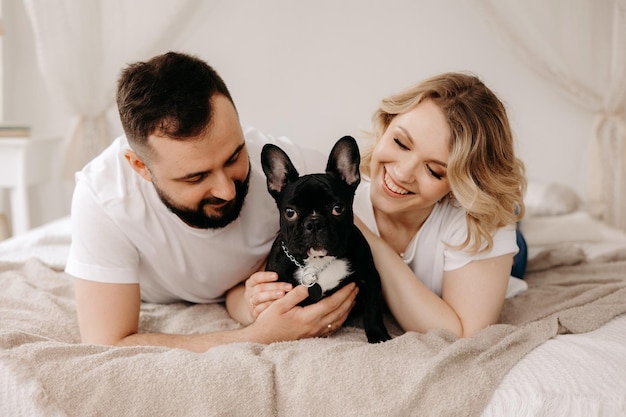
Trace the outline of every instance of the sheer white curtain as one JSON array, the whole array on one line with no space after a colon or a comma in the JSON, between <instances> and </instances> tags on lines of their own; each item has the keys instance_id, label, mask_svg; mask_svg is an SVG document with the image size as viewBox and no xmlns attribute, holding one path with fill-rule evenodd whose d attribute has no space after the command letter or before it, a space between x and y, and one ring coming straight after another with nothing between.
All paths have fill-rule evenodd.
<instances>
[{"instance_id":1,"label":"sheer white curtain","mask_svg":"<svg viewBox=\"0 0 626 417\"><path fill-rule=\"evenodd\" d=\"M596 123L591 129L589 148L589 201L598 205L605 221L626 231L626 0L473 0L473 4L477 6L496 29L496 33L502 37L524 62L548 80L565 96L596 114Z\"/></svg>"},{"instance_id":2,"label":"sheer white curtain","mask_svg":"<svg viewBox=\"0 0 626 417\"><path fill-rule=\"evenodd\" d=\"M65 173L71 175L111 142L107 112L113 104L117 77L121 68L127 63L146 58L172 48L202 4L203 0L135 0L131 1L121 0L23 0L33 26L40 69L53 94L68 105L73 113L73 123L69 128L65 142L66 148Z\"/></svg>"}]
</instances>

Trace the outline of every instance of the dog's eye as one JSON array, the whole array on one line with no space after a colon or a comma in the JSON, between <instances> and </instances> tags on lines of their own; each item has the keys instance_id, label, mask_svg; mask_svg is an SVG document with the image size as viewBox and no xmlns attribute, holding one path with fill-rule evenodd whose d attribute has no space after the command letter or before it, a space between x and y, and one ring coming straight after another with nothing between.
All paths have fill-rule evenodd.
<instances>
[{"instance_id":1,"label":"dog's eye","mask_svg":"<svg viewBox=\"0 0 626 417\"><path fill-rule=\"evenodd\" d=\"M332 214L336 216L342 215L345 210L345 204L341 203L338 203L334 205L332 209Z\"/></svg>"},{"instance_id":2,"label":"dog's eye","mask_svg":"<svg viewBox=\"0 0 626 417\"><path fill-rule=\"evenodd\" d=\"M288 220L295 220L297 217L297 213L294 209L290 208L286 208L284 212L285 216Z\"/></svg>"}]
</instances>

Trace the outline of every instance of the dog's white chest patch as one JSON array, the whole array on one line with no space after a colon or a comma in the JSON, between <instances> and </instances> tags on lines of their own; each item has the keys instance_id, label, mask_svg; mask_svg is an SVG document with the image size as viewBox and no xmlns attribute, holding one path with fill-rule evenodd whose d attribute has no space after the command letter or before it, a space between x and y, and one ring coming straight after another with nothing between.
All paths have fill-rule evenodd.
<instances>
[{"instance_id":1,"label":"dog's white chest patch","mask_svg":"<svg viewBox=\"0 0 626 417\"><path fill-rule=\"evenodd\" d=\"M304 268L299 268L295 274L296 279L302 284L306 286L310 286L316 283L321 287L323 293L334 288L346 277L351 274L350 263L346 260L342 259L338 259L332 256L313 257L309 256L304 262Z\"/></svg>"}]
</instances>

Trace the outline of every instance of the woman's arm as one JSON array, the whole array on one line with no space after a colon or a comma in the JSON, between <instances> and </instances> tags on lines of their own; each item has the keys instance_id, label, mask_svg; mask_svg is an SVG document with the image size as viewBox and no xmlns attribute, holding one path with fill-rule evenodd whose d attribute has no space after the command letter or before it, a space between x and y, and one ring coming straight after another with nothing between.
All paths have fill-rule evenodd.
<instances>
[{"instance_id":1,"label":"woman's arm","mask_svg":"<svg viewBox=\"0 0 626 417\"><path fill-rule=\"evenodd\" d=\"M376 267L381 277L384 296L393 315L405 331L425 332L431 329L444 328L461 337L467 337L497 321L504 300L513 254L473 262L454 271L444 272L441 298L422 283L394 250L382 239L369 230L359 219L355 219L355 223L363 233L371 247Z\"/></svg>"},{"instance_id":2,"label":"woman's arm","mask_svg":"<svg viewBox=\"0 0 626 417\"><path fill-rule=\"evenodd\" d=\"M454 309L461 322L463 330L463 336L469 336L490 325L497 323L505 298L512 264L513 254L505 254L487 259L473 261L463 267L453 271L444 272L442 294L443 300Z\"/></svg>"}]
</instances>

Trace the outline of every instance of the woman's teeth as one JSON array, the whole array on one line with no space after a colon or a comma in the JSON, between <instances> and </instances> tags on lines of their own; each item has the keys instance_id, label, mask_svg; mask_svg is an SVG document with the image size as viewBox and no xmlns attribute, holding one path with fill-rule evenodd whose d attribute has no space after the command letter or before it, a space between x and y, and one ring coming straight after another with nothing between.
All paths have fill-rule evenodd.
<instances>
[{"instance_id":1,"label":"woman's teeth","mask_svg":"<svg viewBox=\"0 0 626 417\"><path fill-rule=\"evenodd\" d=\"M386 186L392 191L397 194L405 195L410 193L406 190L404 188L400 188L400 187L396 185L386 172L385 171L384 179Z\"/></svg>"}]
</instances>

